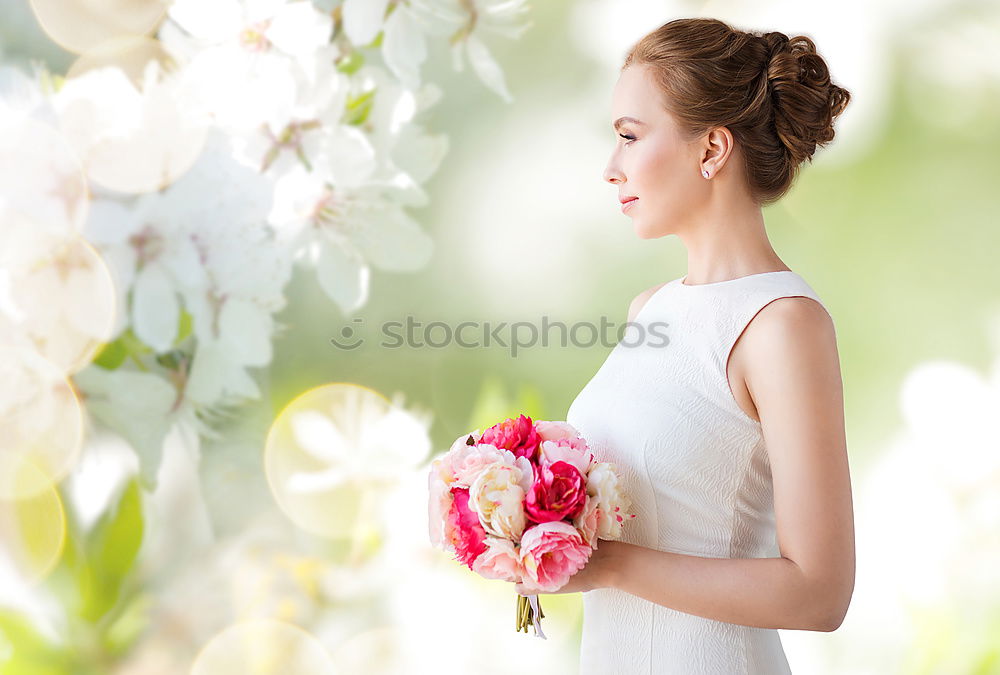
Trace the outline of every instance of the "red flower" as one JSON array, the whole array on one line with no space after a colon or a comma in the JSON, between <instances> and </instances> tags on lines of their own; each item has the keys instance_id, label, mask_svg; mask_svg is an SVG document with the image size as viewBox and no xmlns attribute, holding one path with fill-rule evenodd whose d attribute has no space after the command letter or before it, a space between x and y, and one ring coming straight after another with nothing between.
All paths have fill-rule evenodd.
<instances>
[{"instance_id":1,"label":"red flower","mask_svg":"<svg viewBox=\"0 0 1000 675\"><path fill-rule=\"evenodd\" d=\"M524 457L533 463L537 461L537 455L538 447L542 439L538 433L532 420L522 414L516 419L510 418L486 430L479 441L480 443L493 445L498 448L509 450L517 457Z\"/></svg>"},{"instance_id":2,"label":"red flower","mask_svg":"<svg viewBox=\"0 0 1000 675\"><path fill-rule=\"evenodd\" d=\"M485 542L486 533L480 522L477 514L469 508L469 488L451 488L454 500L448 514L446 527L447 535L455 549L457 560L472 569L473 561L488 548Z\"/></svg>"},{"instance_id":3,"label":"red flower","mask_svg":"<svg viewBox=\"0 0 1000 675\"><path fill-rule=\"evenodd\" d=\"M573 464L559 460L550 465L544 463L535 471L535 479L525 499L525 510L528 518L534 522L541 523L575 518L583 508L587 499L585 478Z\"/></svg>"}]
</instances>

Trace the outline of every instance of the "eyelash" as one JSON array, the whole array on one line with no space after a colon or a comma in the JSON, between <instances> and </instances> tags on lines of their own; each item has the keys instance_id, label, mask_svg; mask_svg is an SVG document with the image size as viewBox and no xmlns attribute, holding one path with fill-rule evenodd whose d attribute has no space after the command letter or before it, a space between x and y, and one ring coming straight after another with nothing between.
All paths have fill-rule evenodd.
<instances>
[{"instance_id":1,"label":"eyelash","mask_svg":"<svg viewBox=\"0 0 1000 675\"><path fill-rule=\"evenodd\" d=\"M632 141L633 141L637 139L633 136L625 134L618 134L620 137L625 139L631 142ZM625 144L628 145L628 143Z\"/></svg>"}]
</instances>

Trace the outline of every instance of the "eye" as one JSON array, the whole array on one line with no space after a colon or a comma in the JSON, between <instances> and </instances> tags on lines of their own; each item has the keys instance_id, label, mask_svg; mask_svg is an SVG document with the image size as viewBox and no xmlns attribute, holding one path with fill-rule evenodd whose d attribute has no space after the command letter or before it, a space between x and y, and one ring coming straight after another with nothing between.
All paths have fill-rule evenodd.
<instances>
[{"instance_id":1,"label":"eye","mask_svg":"<svg viewBox=\"0 0 1000 675\"><path fill-rule=\"evenodd\" d=\"M636 137L633 136L628 134L621 134L620 132L619 136L629 141L630 142L636 140ZM628 143L625 144L628 145Z\"/></svg>"}]
</instances>

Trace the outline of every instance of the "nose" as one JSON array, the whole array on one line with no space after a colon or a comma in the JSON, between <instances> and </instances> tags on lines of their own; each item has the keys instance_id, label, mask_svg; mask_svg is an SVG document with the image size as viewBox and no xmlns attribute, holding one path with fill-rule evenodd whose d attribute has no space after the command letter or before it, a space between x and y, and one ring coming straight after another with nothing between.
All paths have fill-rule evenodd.
<instances>
[{"instance_id":1,"label":"nose","mask_svg":"<svg viewBox=\"0 0 1000 675\"><path fill-rule=\"evenodd\" d=\"M614 184L620 183L624 181L624 176L614 163L614 162L610 160L603 173L603 179L608 182Z\"/></svg>"}]
</instances>

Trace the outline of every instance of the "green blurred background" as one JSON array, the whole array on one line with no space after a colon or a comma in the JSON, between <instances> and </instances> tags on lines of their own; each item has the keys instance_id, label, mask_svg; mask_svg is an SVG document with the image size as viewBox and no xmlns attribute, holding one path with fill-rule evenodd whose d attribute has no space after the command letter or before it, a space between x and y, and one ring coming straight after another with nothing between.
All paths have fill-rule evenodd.
<instances>
[{"instance_id":1,"label":"green blurred background","mask_svg":"<svg viewBox=\"0 0 1000 675\"><path fill-rule=\"evenodd\" d=\"M436 242L431 264L416 274L373 273L370 301L352 316L343 316L322 293L312 273L297 270L278 320L288 328L276 341L273 365L262 376L268 395L256 411L233 424L223 440L202 447L207 500L224 504L265 488L258 449L274 414L301 392L328 382L349 381L405 396L408 405L431 412L435 451L444 450L457 435L519 411L541 419L563 419L572 400L604 361L610 347L534 346L513 357L506 348L385 349L377 345L380 323L413 317L420 321L553 321L624 322L629 302L638 291L686 273L686 255L679 239L639 240L618 208L615 189L600 178L615 139L610 127L610 98L620 60L629 41L678 16L714 16L742 27L812 35L835 80L854 95L830 148L821 149L785 199L764 211L769 234L779 256L817 290L836 322L844 381L848 440L860 533L878 499L864 499L867 476L907 430L900 399L906 375L925 362L951 361L987 376L1000 356L1000 285L995 258L1000 242L1000 113L1000 10L996 2L880 2L840 6L761 2L544 1L532 3L532 26L520 40L489 43L515 101L507 105L468 72L454 72L445 49L433 50L423 74L441 86L445 98L423 118L428 129L448 134L451 151L427 187L432 203L413 213ZM873 620L859 571L858 601L837 635L783 635L791 663L803 672L1000 672L1000 632L990 632L1000 616L1000 581L977 590L994 609L971 621L958 600L914 608L906 625L892 626L884 640L895 649L879 655ZM21 0L5 0L0 35L6 61L42 58L55 70L65 69L73 59L46 40ZM237 509L215 509L218 532L237 532L251 513L271 506L250 500ZM986 434L956 462L1000 452L995 437ZM357 327L366 344L353 351L338 350L329 340ZM579 612L578 598L553 598L551 614ZM995 555L996 540L983 538L966 556ZM927 523L927 543L911 542L913 550L935 546L933 523ZM902 549L898 561L882 561L888 571L909 564ZM874 554L860 538L859 568ZM576 654L569 650L566 673L574 672Z\"/></svg>"}]
</instances>

